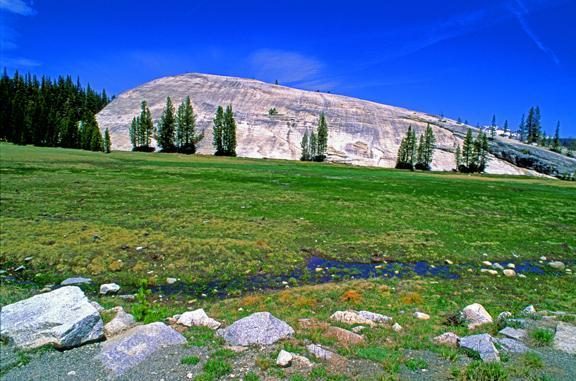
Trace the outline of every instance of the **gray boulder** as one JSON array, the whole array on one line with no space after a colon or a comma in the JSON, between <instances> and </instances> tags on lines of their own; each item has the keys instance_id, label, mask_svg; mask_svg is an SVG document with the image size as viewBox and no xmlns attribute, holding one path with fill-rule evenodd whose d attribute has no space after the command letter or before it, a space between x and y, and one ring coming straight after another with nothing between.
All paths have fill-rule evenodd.
<instances>
[{"instance_id":1,"label":"gray boulder","mask_svg":"<svg viewBox=\"0 0 576 381\"><path fill-rule=\"evenodd\" d=\"M73 286L66 286L50 292L34 296L16 303L4 306L0 312L0 337L10 340L16 347L29 349L47 345L52 345L57 348L64 349L74 347L102 338L103 334L103 322L98 312L88 300L80 288Z\"/></svg>"},{"instance_id":2,"label":"gray boulder","mask_svg":"<svg viewBox=\"0 0 576 381\"><path fill-rule=\"evenodd\" d=\"M562 351L571 354L576 354L576 326L566 323L562 322L558 322L558 323L554 340L554 349Z\"/></svg>"},{"instance_id":3,"label":"gray boulder","mask_svg":"<svg viewBox=\"0 0 576 381\"><path fill-rule=\"evenodd\" d=\"M198 309L194 311L189 311L185 312L176 318L178 324L184 325L189 327L194 326L204 326L208 327L212 329L218 329L221 325L221 323L211 318L207 315L203 309Z\"/></svg>"},{"instance_id":4,"label":"gray boulder","mask_svg":"<svg viewBox=\"0 0 576 381\"><path fill-rule=\"evenodd\" d=\"M481 359L485 362L500 362L498 351L495 347L493 342L493 338L488 334L480 334L478 335L467 336L461 338L459 343L460 347L473 351L479 354Z\"/></svg>"},{"instance_id":5,"label":"gray boulder","mask_svg":"<svg viewBox=\"0 0 576 381\"><path fill-rule=\"evenodd\" d=\"M180 334L173 329L160 322L137 326L107 341L102 345L101 352L97 355L97 359L108 369L112 371L115 375L119 375L136 366L144 361L150 356L157 351L168 346L186 344L186 339Z\"/></svg>"},{"instance_id":6,"label":"gray boulder","mask_svg":"<svg viewBox=\"0 0 576 381\"><path fill-rule=\"evenodd\" d=\"M266 345L272 344L282 339L290 337L294 334L293 328L283 321L278 319L268 312L258 312L234 322L232 325L223 330L217 332L231 345L249 346L253 344Z\"/></svg>"},{"instance_id":7,"label":"gray boulder","mask_svg":"<svg viewBox=\"0 0 576 381\"><path fill-rule=\"evenodd\" d=\"M368 311L359 311L358 314L359 316L372 321L376 323L385 324L392 323L393 319L391 317L377 313L372 312Z\"/></svg>"},{"instance_id":8,"label":"gray boulder","mask_svg":"<svg viewBox=\"0 0 576 381\"><path fill-rule=\"evenodd\" d=\"M113 294L118 292L120 290L120 286L117 284L113 283L110 283L106 284L102 284L99 291L101 295Z\"/></svg>"},{"instance_id":9,"label":"gray boulder","mask_svg":"<svg viewBox=\"0 0 576 381\"><path fill-rule=\"evenodd\" d=\"M501 339L494 339L495 342L500 345L503 350L507 352L516 353L524 353L530 350L529 349L524 343L521 342L521 341L509 338L505 338Z\"/></svg>"},{"instance_id":10,"label":"gray boulder","mask_svg":"<svg viewBox=\"0 0 576 381\"><path fill-rule=\"evenodd\" d=\"M474 329L484 324L493 323L493 320L491 316L481 304L475 303L465 307L462 311L462 316L467 324L469 329Z\"/></svg>"},{"instance_id":11,"label":"gray boulder","mask_svg":"<svg viewBox=\"0 0 576 381\"><path fill-rule=\"evenodd\" d=\"M506 327L500 331L499 330L499 334L506 336L513 339L519 340L523 340L527 337L527 333L525 329L517 329L510 327Z\"/></svg>"}]
</instances>

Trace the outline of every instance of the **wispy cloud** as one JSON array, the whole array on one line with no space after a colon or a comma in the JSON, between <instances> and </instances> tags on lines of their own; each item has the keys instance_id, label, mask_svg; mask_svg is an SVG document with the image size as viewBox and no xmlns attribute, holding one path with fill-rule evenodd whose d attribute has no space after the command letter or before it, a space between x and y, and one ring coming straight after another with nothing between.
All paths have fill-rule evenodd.
<instances>
[{"instance_id":1,"label":"wispy cloud","mask_svg":"<svg viewBox=\"0 0 576 381\"><path fill-rule=\"evenodd\" d=\"M30 16L36 14L36 10L32 6L23 0L0 0L0 10L4 10L13 13L24 16Z\"/></svg>"},{"instance_id":2,"label":"wispy cloud","mask_svg":"<svg viewBox=\"0 0 576 381\"><path fill-rule=\"evenodd\" d=\"M523 30L527 35L535 44L538 48L552 59L556 64L560 64L560 60L553 50L546 46L542 41L535 33L527 22L526 17L529 13L529 10L525 3L521 0L515 0L515 3L510 5L510 9L513 14L521 26Z\"/></svg>"},{"instance_id":3,"label":"wispy cloud","mask_svg":"<svg viewBox=\"0 0 576 381\"><path fill-rule=\"evenodd\" d=\"M27 2L23 0L0 0L0 65L4 67L14 69L36 67L41 63L33 59L18 56L11 53L7 56L5 52L17 50L18 46L17 40L18 36L18 32L11 26L11 22L14 17L23 16L33 16L37 14L36 10L32 6L33 2Z\"/></svg>"},{"instance_id":4,"label":"wispy cloud","mask_svg":"<svg viewBox=\"0 0 576 381\"><path fill-rule=\"evenodd\" d=\"M320 72L323 66L319 60L294 52L280 50L261 49L249 55L249 63L254 74L257 78L269 81L277 80L284 83L292 83L313 80Z\"/></svg>"}]
</instances>

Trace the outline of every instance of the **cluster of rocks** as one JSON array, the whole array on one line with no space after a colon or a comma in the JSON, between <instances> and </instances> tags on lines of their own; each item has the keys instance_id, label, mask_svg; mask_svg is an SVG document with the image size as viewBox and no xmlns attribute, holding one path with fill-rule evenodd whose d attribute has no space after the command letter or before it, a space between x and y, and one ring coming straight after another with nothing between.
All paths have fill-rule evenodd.
<instances>
[{"instance_id":1,"label":"cluster of rocks","mask_svg":"<svg viewBox=\"0 0 576 381\"><path fill-rule=\"evenodd\" d=\"M531 350L528 346L528 330L524 328L515 328L507 326L508 322L513 322L517 325L526 326L529 318L534 329L541 325L541 320L551 330L555 324L546 323L555 320L557 316L565 313L546 313L538 314L534 306L529 305L520 313L524 318L512 319L512 313L506 311L499 314L496 321L505 327L498 332L499 337L494 337L487 333L478 334L461 337L452 332L447 332L432 339L435 344L455 347L459 347L475 353L485 362L496 362L500 361L499 349L511 353L524 353ZM554 349L576 355L576 326L558 320L555 326ZM475 303L464 308L460 313L462 320L470 330L474 330L484 325L495 322L491 316L482 305Z\"/></svg>"}]
</instances>

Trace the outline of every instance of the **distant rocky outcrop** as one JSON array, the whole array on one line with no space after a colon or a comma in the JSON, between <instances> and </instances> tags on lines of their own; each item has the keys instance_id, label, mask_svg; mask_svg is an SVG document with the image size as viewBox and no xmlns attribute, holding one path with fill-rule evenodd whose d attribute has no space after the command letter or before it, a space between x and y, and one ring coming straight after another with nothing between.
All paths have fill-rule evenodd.
<instances>
[{"instance_id":1,"label":"distant rocky outcrop","mask_svg":"<svg viewBox=\"0 0 576 381\"><path fill-rule=\"evenodd\" d=\"M154 80L121 94L96 116L101 130L109 129L114 150L130 150L129 126L133 117L139 114L141 101L146 100L149 104L153 119L157 121L169 95L176 106L190 95L197 118L197 128L206 134L197 151L202 154L212 154L212 122L217 106L232 104L237 122L238 157L269 158L299 160L301 152L300 144L304 131L315 129L320 113L325 112L329 128L328 161L365 166L394 167L399 146L409 126L416 129L417 134L422 134L429 123L438 141L431 169L449 171L455 168L455 148L461 143L468 126L455 121L428 114L339 95L305 91L248 79L191 73ZM576 171L576 160L535 147L527 146L530 154L522 154L524 145L508 139L498 137L490 143L495 155L489 163L487 172L502 174L534 174L538 172L554 175Z\"/></svg>"}]
</instances>

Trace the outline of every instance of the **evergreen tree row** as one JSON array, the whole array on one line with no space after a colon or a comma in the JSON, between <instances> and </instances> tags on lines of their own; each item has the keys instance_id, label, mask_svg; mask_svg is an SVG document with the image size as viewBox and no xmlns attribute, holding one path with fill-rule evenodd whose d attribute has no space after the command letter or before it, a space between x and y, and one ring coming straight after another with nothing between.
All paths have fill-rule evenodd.
<instances>
[{"instance_id":1,"label":"evergreen tree row","mask_svg":"<svg viewBox=\"0 0 576 381\"><path fill-rule=\"evenodd\" d=\"M468 173L481 173L485 171L488 160L489 147L488 138L486 134L480 131L474 140L472 131L469 127L461 149L460 145L458 145L456 151L456 167L459 172Z\"/></svg>"},{"instance_id":2,"label":"evergreen tree row","mask_svg":"<svg viewBox=\"0 0 576 381\"><path fill-rule=\"evenodd\" d=\"M89 149L99 151L104 150L104 142L100 133L94 115L110 102L104 90L100 93L95 91L88 85L84 89L78 79L75 84L70 76L64 77L60 76L54 81L47 77L38 78L29 74L23 76L16 72L10 78L5 69L0 82L0 140L4 140L18 144L31 144L42 146Z\"/></svg>"},{"instance_id":3,"label":"evergreen tree row","mask_svg":"<svg viewBox=\"0 0 576 381\"><path fill-rule=\"evenodd\" d=\"M413 170L417 169L427 171L431 170L431 167L436 140L435 136L429 124L424 132L417 142L415 130L410 125L406 137L402 139L397 156L396 169L408 169Z\"/></svg>"},{"instance_id":4,"label":"evergreen tree row","mask_svg":"<svg viewBox=\"0 0 576 381\"><path fill-rule=\"evenodd\" d=\"M324 113L321 113L318 123L317 130L310 133L310 135L306 129L301 142L301 161L312 161L323 162L326 158L328 138L328 127Z\"/></svg>"},{"instance_id":5,"label":"evergreen tree row","mask_svg":"<svg viewBox=\"0 0 576 381\"><path fill-rule=\"evenodd\" d=\"M215 117L213 120L213 145L215 149L215 156L236 156L236 148L237 144L236 139L236 124L231 104L225 108L225 111L221 105L217 109Z\"/></svg>"}]
</instances>

